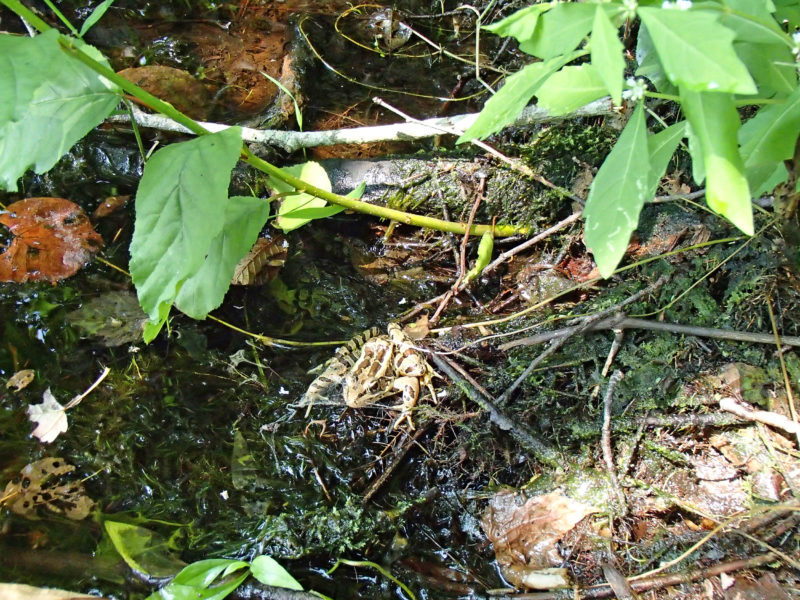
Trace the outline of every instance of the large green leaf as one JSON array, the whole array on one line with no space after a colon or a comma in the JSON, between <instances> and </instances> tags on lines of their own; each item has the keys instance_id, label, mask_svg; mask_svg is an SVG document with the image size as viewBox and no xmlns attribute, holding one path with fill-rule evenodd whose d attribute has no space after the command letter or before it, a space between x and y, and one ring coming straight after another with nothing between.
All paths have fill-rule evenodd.
<instances>
[{"instance_id":1,"label":"large green leaf","mask_svg":"<svg viewBox=\"0 0 800 600\"><path fill-rule=\"evenodd\" d=\"M537 4L518 10L500 21L483 27L486 30L500 36L516 38L521 43L525 43L532 38L536 29L540 15L554 6L557 3L545 3Z\"/></svg>"},{"instance_id":2,"label":"large green leaf","mask_svg":"<svg viewBox=\"0 0 800 600\"><path fill-rule=\"evenodd\" d=\"M735 47L738 56L744 61L757 84L762 95L769 97L788 95L797 87L798 79L793 56L789 48L784 44L769 44L741 43L736 42Z\"/></svg>"},{"instance_id":3,"label":"large green leaf","mask_svg":"<svg viewBox=\"0 0 800 600\"><path fill-rule=\"evenodd\" d=\"M136 196L136 221L130 249L130 271L141 305L151 320L145 332L147 342L153 338L165 321L182 284L198 272L205 261L212 242L222 231L225 223L228 186L232 169L239 157L241 148L241 130L237 126L216 133L205 135L189 141L171 145L155 153L147 163Z\"/></svg>"},{"instance_id":4,"label":"large green leaf","mask_svg":"<svg viewBox=\"0 0 800 600\"><path fill-rule=\"evenodd\" d=\"M64 52L59 45L57 31L52 30L33 38L0 34L0 187L16 192L18 180L30 166L39 174L47 171L78 141L112 112L120 99L116 86ZM81 44L82 50L96 59L101 58L95 49Z\"/></svg>"},{"instance_id":5,"label":"large green leaf","mask_svg":"<svg viewBox=\"0 0 800 600\"><path fill-rule=\"evenodd\" d=\"M668 127L656 134L648 136L648 150L650 162L650 178L648 196L648 200L654 196L658 188L658 185L668 166L669 162L681 140L686 135L686 122L682 121Z\"/></svg>"},{"instance_id":6,"label":"large green leaf","mask_svg":"<svg viewBox=\"0 0 800 600\"><path fill-rule=\"evenodd\" d=\"M329 206L327 201L304 192L296 192L294 188L283 181L273 177L269 181L270 187L283 196L276 221L276 226L280 228L285 232L289 232L302 226L314 219L327 217L342 211L344 207L334 206ZM319 163L311 161L282 169L287 173L321 189L331 192L331 184L327 173Z\"/></svg>"},{"instance_id":7,"label":"large green leaf","mask_svg":"<svg viewBox=\"0 0 800 600\"><path fill-rule=\"evenodd\" d=\"M780 103L765 105L757 112L755 116L742 125L738 137L741 148L741 155L746 167L753 165L782 161L792 157L800 130L800 87L796 87L791 95Z\"/></svg>"},{"instance_id":8,"label":"large green leaf","mask_svg":"<svg viewBox=\"0 0 800 600\"><path fill-rule=\"evenodd\" d=\"M636 76L645 77L655 86L656 90L663 93L676 94L678 89L668 80L661 64L651 38L645 27L639 27L635 55L638 66L635 72Z\"/></svg>"},{"instance_id":9,"label":"large green leaf","mask_svg":"<svg viewBox=\"0 0 800 600\"><path fill-rule=\"evenodd\" d=\"M177 574L172 581L159 591L149 596L147 600L222 600L240 585L250 575L247 571L232 579L219 582L217 580L249 566L247 562L228 559L207 559L190 564Z\"/></svg>"},{"instance_id":10,"label":"large green leaf","mask_svg":"<svg viewBox=\"0 0 800 600\"><path fill-rule=\"evenodd\" d=\"M776 6L775 16L778 21L782 23L785 19L789 31L793 31L800 26L800 2L797 0L774 0L775 8Z\"/></svg>"},{"instance_id":11,"label":"large green leaf","mask_svg":"<svg viewBox=\"0 0 800 600\"><path fill-rule=\"evenodd\" d=\"M727 218L742 231L750 235L754 233L751 196L738 146L737 135L740 125L739 117L731 95L726 94L702 92L681 89L681 104L702 151L706 177L706 199L710 208Z\"/></svg>"},{"instance_id":12,"label":"large green leaf","mask_svg":"<svg viewBox=\"0 0 800 600\"><path fill-rule=\"evenodd\" d=\"M686 130L686 134L688 142L688 149L692 164L692 173L694 182L698 185L702 185L706 178L705 163L703 149L699 139L692 127L691 123L687 123Z\"/></svg>"},{"instance_id":13,"label":"large green leaf","mask_svg":"<svg viewBox=\"0 0 800 600\"><path fill-rule=\"evenodd\" d=\"M650 7L639 7L638 13L647 29L668 79L673 83L689 90L753 94L757 92L756 86L744 65L735 53L732 42L735 36L733 32L719 23L720 14L714 12L699 10L667 10Z\"/></svg>"},{"instance_id":14,"label":"large green leaf","mask_svg":"<svg viewBox=\"0 0 800 600\"><path fill-rule=\"evenodd\" d=\"M251 564L251 572L256 579L266 585L280 587L302 591L302 587L297 580L276 561L272 557L261 555L255 558Z\"/></svg>"},{"instance_id":15,"label":"large green leaf","mask_svg":"<svg viewBox=\"0 0 800 600\"><path fill-rule=\"evenodd\" d=\"M593 254L601 275L606 278L612 275L627 247L631 234L637 226L640 212L647 199L651 181L648 144L643 105L640 103L622 132L616 144L600 168L592 184L583 213L586 220L585 231L586 244Z\"/></svg>"},{"instance_id":16,"label":"large green leaf","mask_svg":"<svg viewBox=\"0 0 800 600\"><path fill-rule=\"evenodd\" d=\"M174 303L184 314L196 319L204 319L208 313L221 304L228 289L237 264L252 247L268 217L269 205L267 201L258 198L237 196L229 198L225 206L224 228L212 241L205 260L198 271L187 279L181 287Z\"/></svg>"},{"instance_id":17,"label":"large green leaf","mask_svg":"<svg viewBox=\"0 0 800 600\"><path fill-rule=\"evenodd\" d=\"M595 5L569 2L558 4L539 17L537 26L530 39L519 44L520 50L543 59L550 59L574 50L589 33L591 29L595 14Z\"/></svg>"},{"instance_id":18,"label":"large green leaf","mask_svg":"<svg viewBox=\"0 0 800 600\"><path fill-rule=\"evenodd\" d=\"M169 541L157 533L138 525L107 519L102 523L114 548L129 567L135 571L151 577L166 577L171 576L186 564L173 556L170 550Z\"/></svg>"},{"instance_id":19,"label":"large green leaf","mask_svg":"<svg viewBox=\"0 0 800 600\"><path fill-rule=\"evenodd\" d=\"M457 140L457 144L470 141L477 138L484 138L502 129L517 117L542 84L550 75L575 58L579 54L574 53L558 57L542 62L529 64L516 73L506 78L504 86L487 101L476 120Z\"/></svg>"},{"instance_id":20,"label":"large green leaf","mask_svg":"<svg viewBox=\"0 0 800 600\"><path fill-rule=\"evenodd\" d=\"M609 18L601 5L597 5L594 20L590 45L591 62L612 98L615 105L620 105L623 86L623 76L625 65L623 54L624 48L618 36L618 31Z\"/></svg>"},{"instance_id":21,"label":"large green leaf","mask_svg":"<svg viewBox=\"0 0 800 600\"><path fill-rule=\"evenodd\" d=\"M782 43L785 39L785 34L780 28L772 15L775 7L771 5L773 3L763 0L723 0L724 4L731 10L723 12L720 23L734 32L737 40L764 44Z\"/></svg>"},{"instance_id":22,"label":"large green leaf","mask_svg":"<svg viewBox=\"0 0 800 600\"><path fill-rule=\"evenodd\" d=\"M536 93L539 106L546 109L554 116L567 114L607 94L606 85L593 64L584 64L579 66L567 66L552 75L544 82Z\"/></svg>"}]
</instances>

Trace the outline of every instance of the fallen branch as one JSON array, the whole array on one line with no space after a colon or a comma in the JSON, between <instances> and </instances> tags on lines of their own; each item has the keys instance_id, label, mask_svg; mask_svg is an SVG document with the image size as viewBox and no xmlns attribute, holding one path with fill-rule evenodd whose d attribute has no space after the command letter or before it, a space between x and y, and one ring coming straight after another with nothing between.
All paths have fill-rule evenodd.
<instances>
[{"instance_id":1,"label":"fallen branch","mask_svg":"<svg viewBox=\"0 0 800 600\"><path fill-rule=\"evenodd\" d=\"M500 410L496 404L467 382L457 371L454 364L445 357L432 353L431 358L435 365L458 387L473 401L489 414L490 421L502 430L507 432L519 442L522 447L540 462L552 467L558 467L562 464L560 456L555 448L535 435L524 423L513 420Z\"/></svg>"},{"instance_id":2,"label":"fallen branch","mask_svg":"<svg viewBox=\"0 0 800 600\"><path fill-rule=\"evenodd\" d=\"M719 400L720 409L733 414L743 419L757 422L772 426L795 435L800 435L800 424L782 415L773 412L757 410L748 404L736 400L730 397L726 397Z\"/></svg>"},{"instance_id":3,"label":"fallen branch","mask_svg":"<svg viewBox=\"0 0 800 600\"><path fill-rule=\"evenodd\" d=\"M262 130L242 127L242 141L274 146L291 153L303 148L344 144L359 144L388 141L408 141L428 138L441 135L443 128L463 132L478 118L478 112L449 117L428 119L417 122L342 129L337 130L301 132L276 130ZM552 116L548 111L537 106L528 106L510 126L523 126L539 122L564 120L570 118L590 116L607 116L615 114L610 99L605 98L593 102L567 115ZM191 130L168 117L157 114L149 114L135 107L133 112L136 123L141 127L192 134ZM229 128L227 124L200 122L200 126L211 132L216 132ZM114 123L130 123L129 113L111 116L107 121Z\"/></svg>"},{"instance_id":4,"label":"fallen branch","mask_svg":"<svg viewBox=\"0 0 800 600\"><path fill-rule=\"evenodd\" d=\"M755 343L774 344L776 340L772 334L736 331L711 328L690 326L681 324L651 321L635 318L624 318L620 320L615 317L592 323L585 331L597 331L611 329L643 329L718 339ZM571 326L519 339L500 345L499 349L503 351L519 346L535 345L567 336L574 335L579 326ZM780 344L796 347L800 347L800 337L792 336L779 336Z\"/></svg>"}]
</instances>

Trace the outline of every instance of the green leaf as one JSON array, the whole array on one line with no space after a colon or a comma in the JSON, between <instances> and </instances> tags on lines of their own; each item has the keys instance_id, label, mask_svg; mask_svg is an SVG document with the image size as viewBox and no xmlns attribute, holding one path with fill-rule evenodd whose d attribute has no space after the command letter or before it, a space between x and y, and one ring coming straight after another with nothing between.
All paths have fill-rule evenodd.
<instances>
[{"instance_id":1,"label":"green leaf","mask_svg":"<svg viewBox=\"0 0 800 600\"><path fill-rule=\"evenodd\" d=\"M723 0L724 5L736 12L724 11L720 23L734 32L737 40L755 43L763 43L768 44L781 43L785 44L786 35L781 29L771 14L774 10L774 6L770 7L770 3L763 0Z\"/></svg>"},{"instance_id":2,"label":"green leaf","mask_svg":"<svg viewBox=\"0 0 800 600\"><path fill-rule=\"evenodd\" d=\"M590 32L595 15L595 8L594 4L570 3L559 3L538 18L538 24L530 39L520 43L519 50L544 59L550 59L574 50Z\"/></svg>"},{"instance_id":3,"label":"green leaf","mask_svg":"<svg viewBox=\"0 0 800 600\"><path fill-rule=\"evenodd\" d=\"M266 585L286 588L301 591L304 590L297 580L276 561L272 558L264 555L259 555L253 560L250 566L252 575L262 583Z\"/></svg>"},{"instance_id":4,"label":"green leaf","mask_svg":"<svg viewBox=\"0 0 800 600\"><path fill-rule=\"evenodd\" d=\"M754 79L758 85L760 93L768 97L788 95L796 88L798 81L793 55L786 45L745 43L736 43L735 48L738 55L745 63Z\"/></svg>"},{"instance_id":5,"label":"green leaf","mask_svg":"<svg viewBox=\"0 0 800 600\"><path fill-rule=\"evenodd\" d=\"M171 145L155 153L147 163L136 196L136 217L133 237L130 247L130 271L143 309L150 317L145 339L154 335L154 328L164 324L182 284L198 272L205 260L212 242L223 229L226 215L227 193L231 171L239 157L241 148L241 129L236 126L216 133L204 135L192 140Z\"/></svg>"},{"instance_id":6,"label":"green leaf","mask_svg":"<svg viewBox=\"0 0 800 600\"><path fill-rule=\"evenodd\" d=\"M586 245L591 250L603 278L611 276L626 250L631 234L637 226L640 212L647 199L651 184L648 143L643 106L640 102L616 143L600 168L592 184L583 213L586 220L585 231Z\"/></svg>"},{"instance_id":7,"label":"green leaf","mask_svg":"<svg viewBox=\"0 0 800 600\"><path fill-rule=\"evenodd\" d=\"M37 173L45 173L80 139L108 116L119 102L120 96L115 86L63 51L58 43L58 31L52 30L33 38L0 34L0 188L17 191L17 180L32 166ZM82 50L96 56L94 49L84 46Z\"/></svg>"},{"instance_id":8,"label":"green leaf","mask_svg":"<svg viewBox=\"0 0 800 600\"><path fill-rule=\"evenodd\" d=\"M95 8L90 15L84 22L78 35L81 38L97 23L111 6L115 0L105 0Z\"/></svg>"},{"instance_id":9,"label":"green leaf","mask_svg":"<svg viewBox=\"0 0 800 600\"><path fill-rule=\"evenodd\" d=\"M175 305L185 314L195 319L204 319L208 313L220 305L230 285L236 266L252 247L269 215L269 202L258 198L237 196L229 198L225 208L224 226L222 231L212 240L205 261L195 274L187 278L177 295Z\"/></svg>"},{"instance_id":10,"label":"green leaf","mask_svg":"<svg viewBox=\"0 0 800 600\"><path fill-rule=\"evenodd\" d=\"M498 131L516 119L531 98L550 75L576 57L578 52L546 61L527 65L516 73L506 78L504 86L486 102L483 109L475 121L457 140L457 144L468 142L473 139L484 138Z\"/></svg>"},{"instance_id":11,"label":"green leaf","mask_svg":"<svg viewBox=\"0 0 800 600\"><path fill-rule=\"evenodd\" d=\"M688 149L692 162L692 168L693 180L697 185L701 185L705 180L706 174L703 150L698 137L695 133L690 123L687 123L686 130L686 134L688 141Z\"/></svg>"},{"instance_id":12,"label":"green leaf","mask_svg":"<svg viewBox=\"0 0 800 600\"><path fill-rule=\"evenodd\" d=\"M169 542L157 533L140 526L113 520L104 520L103 525L109 539L118 553L129 567L135 571L153 577L164 577L171 576L186 564L171 555Z\"/></svg>"},{"instance_id":13,"label":"green leaf","mask_svg":"<svg viewBox=\"0 0 800 600\"><path fill-rule=\"evenodd\" d=\"M686 122L682 121L668 127L656 134L648 136L647 142L650 165L650 177L648 199L653 198L657 192L658 186L679 143L686 133Z\"/></svg>"},{"instance_id":14,"label":"green leaf","mask_svg":"<svg viewBox=\"0 0 800 600\"><path fill-rule=\"evenodd\" d=\"M498 22L483 27L483 29L500 36L516 38L520 43L524 43L531 39L536 29L540 15L557 4L555 2L536 4L519 10Z\"/></svg>"},{"instance_id":15,"label":"green leaf","mask_svg":"<svg viewBox=\"0 0 800 600\"><path fill-rule=\"evenodd\" d=\"M649 7L639 7L638 13L647 29L668 79L673 83L689 90L755 94L757 89L745 66L737 56L733 47L734 33L719 23L719 14L700 10L666 10Z\"/></svg>"},{"instance_id":16,"label":"green leaf","mask_svg":"<svg viewBox=\"0 0 800 600\"><path fill-rule=\"evenodd\" d=\"M774 0L775 8L775 18L780 22L786 21L787 25L789 31L793 31L799 27L800 27L800 2L797 0Z\"/></svg>"},{"instance_id":17,"label":"green leaf","mask_svg":"<svg viewBox=\"0 0 800 600\"><path fill-rule=\"evenodd\" d=\"M741 124L732 97L726 94L702 92L696 92L681 88L681 104L702 151L706 178L706 197L709 207L728 219L741 230L750 236L754 234L751 196L738 146L737 134Z\"/></svg>"},{"instance_id":18,"label":"green leaf","mask_svg":"<svg viewBox=\"0 0 800 600\"><path fill-rule=\"evenodd\" d=\"M545 108L554 116L567 114L607 94L606 86L593 64L584 64L579 66L566 66L548 78L541 86L536 94L539 106Z\"/></svg>"},{"instance_id":19,"label":"green leaf","mask_svg":"<svg viewBox=\"0 0 800 600\"><path fill-rule=\"evenodd\" d=\"M323 218L342 211L344 207L334 206L329 206L326 200L314 196L303 192L296 192L292 186L272 176L269 181L270 187L283 196L275 224L285 232L289 232L302 226L316 218ZM311 161L306 163L284 168L283 171L308 183L326 191L331 191L331 184L326 171L319 163Z\"/></svg>"},{"instance_id":20,"label":"green leaf","mask_svg":"<svg viewBox=\"0 0 800 600\"><path fill-rule=\"evenodd\" d=\"M645 77L651 82L657 91L670 94L677 94L677 89L666 77L651 39L645 27L639 27L637 38L637 43L635 55L638 66L635 72L636 77Z\"/></svg>"},{"instance_id":21,"label":"green leaf","mask_svg":"<svg viewBox=\"0 0 800 600\"><path fill-rule=\"evenodd\" d=\"M601 5L597 5L592 31L590 46L591 62L600 78L603 82L615 105L620 105L622 100L623 78L625 63L623 55L624 48L618 37L618 31L609 18Z\"/></svg>"},{"instance_id":22,"label":"green leaf","mask_svg":"<svg viewBox=\"0 0 800 600\"><path fill-rule=\"evenodd\" d=\"M800 130L800 87L796 87L792 94L780 103L766 105L759 109L755 116L747 121L740 129L738 137L741 148L741 155L746 167L759 164L774 163L792 158Z\"/></svg>"},{"instance_id":23,"label":"green leaf","mask_svg":"<svg viewBox=\"0 0 800 600\"><path fill-rule=\"evenodd\" d=\"M218 577L227 575L236 570L248 567L248 563L243 561L232 559L205 559L193 563L187 566L183 569L174 577L173 582L180 584L198 587L205 588L212 584Z\"/></svg>"},{"instance_id":24,"label":"green leaf","mask_svg":"<svg viewBox=\"0 0 800 600\"><path fill-rule=\"evenodd\" d=\"M250 566L247 562L227 559L209 559L195 562L189 565L176 575L174 579L159 591L149 596L147 600L222 600L234 590L249 576L248 571L231 580L223 582L214 582L220 577L225 577L236 571Z\"/></svg>"},{"instance_id":25,"label":"green leaf","mask_svg":"<svg viewBox=\"0 0 800 600\"><path fill-rule=\"evenodd\" d=\"M746 169L746 176L753 195L757 197L763 194L772 192L776 186L788 180L788 171L783 163L757 164L750 168Z\"/></svg>"}]
</instances>

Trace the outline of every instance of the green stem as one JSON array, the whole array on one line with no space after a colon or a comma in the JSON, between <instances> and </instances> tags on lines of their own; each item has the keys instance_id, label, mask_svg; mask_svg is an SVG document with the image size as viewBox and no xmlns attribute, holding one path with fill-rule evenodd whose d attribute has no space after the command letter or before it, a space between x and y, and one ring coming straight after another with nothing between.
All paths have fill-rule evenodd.
<instances>
[{"instance_id":1,"label":"green stem","mask_svg":"<svg viewBox=\"0 0 800 600\"><path fill-rule=\"evenodd\" d=\"M243 143L242 150L242 160L261 171L292 186L298 191L307 193L337 205L362 213L414 226L463 235L467 229L465 224L451 222L397 210L372 204L323 190L288 174L281 169L257 157ZM159 99L92 58L75 45L73 39L62 35L59 40L63 50L149 107L179 123L197 135L203 135L211 133L195 121L176 109L170 104ZM508 225L473 225L470 229L470 234L480 236L492 229L496 238L529 233L529 227ZM0 0L5 5L42 32L51 28L17 0Z\"/></svg>"},{"instance_id":2,"label":"green stem","mask_svg":"<svg viewBox=\"0 0 800 600\"><path fill-rule=\"evenodd\" d=\"M462 223L451 222L401 211L368 203L329 192L290 175L277 167L252 154L245 146L243 152L245 162L258 169L270 176L278 178L290 185L298 191L307 193L330 202L361 213L387 219L414 226L459 234L464 234L466 230L466 225ZM529 228L523 226L497 225L493 227L495 236L500 237L529 233ZM473 225L470 229L471 235L479 235L492 230L492 225Z\"/></svg>"}]
</instances>

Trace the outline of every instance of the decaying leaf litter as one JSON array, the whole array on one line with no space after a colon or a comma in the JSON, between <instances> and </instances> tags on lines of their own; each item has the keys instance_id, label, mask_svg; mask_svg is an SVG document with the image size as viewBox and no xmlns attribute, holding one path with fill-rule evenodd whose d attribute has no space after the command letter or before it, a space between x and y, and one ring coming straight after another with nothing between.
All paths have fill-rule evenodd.
<instances>
[{"instance_id":1,"label":"decaying leaf litter","mask_svg":"<svg viewBox=\"0 0 800 600\"><path fill-rule=\"evenodd\" d=\"M597 281L577 228L566 227L502 263L449 301L431 335L419 342L437 371L438 404L420 403L414 414L416 430L391 430L397 414L376 404L357 410L338 405L291 409L313 378L304 371L328 360L333 347L302 353L248 346L242 338L215 326L177 322L171 338L148 348L121 346L102 351L78 339L66 313L81 306L84 283L97 294L127 287L124 278L95 264L64 287L3 290L3 376L34 366L39 377L27 389L3 394L5 440L0 441L8 482L41 459L75 464L86 480L72 504L101 502L103 514L135 514L147 528L178 536L184 559L266 552L283 561L306 586L335 596L394 597L368 567L323 578L318 574L337 558L365 558L385 565L414 590L449 598L504 587L493 566L499 565L507 583L526 588L537 582L588 585L609 581L618 597L627 585L665 597L732 596L748 586L791 591L797 577L797 509L791 494L799 483L795 432L720 410L730 400L754 418L758 410L792 423L790 385L800 374L794 353L763 342L717 340L704 332L651 331L622 326L626 319L726 330L796 335L796 276L791 245L763 215L759 237L711 243L734 235L722 222L682 203L649 206L627 262L649 261L607 283ZM281 337L345 340L370 327L396 321L418 306L431 315L441 301L423 306L456 282L461 241L400 229L383 240L387 230L345 217L293 235L278 284L233 292L218 315L247 329ZM497 141L509 153L525 153L555 184L570 188L588 170L603 158L594 142L612 137L607 123L587 121L577 127L548 125L535 145L519 131ZM46 509L38 522L8 517L3 561L47 572L47 559L31 557L31 543L81 556L95 551L95 532L47 518ZM95 380L98 362L113 367L107 383L70 415L71 431L47 448L27 438L29 426L16 420L51 385L70 398ZM545 358L536 338L511 348L511 331L524 338L575 326ZM480 176L461 180L462 220L481 197ZM539 230L569 217L576 207L549 195L550 214ZM680 187L689 181L678 165L668 185ZM610 597L611 588L583 589L583 596ZM107 241L126 226L124 219L103 234ZM124 262L124 248L116 247L105 258ZM23 306L25 319L11 318L14 303Z\"/></svg>"}]
</instances>

